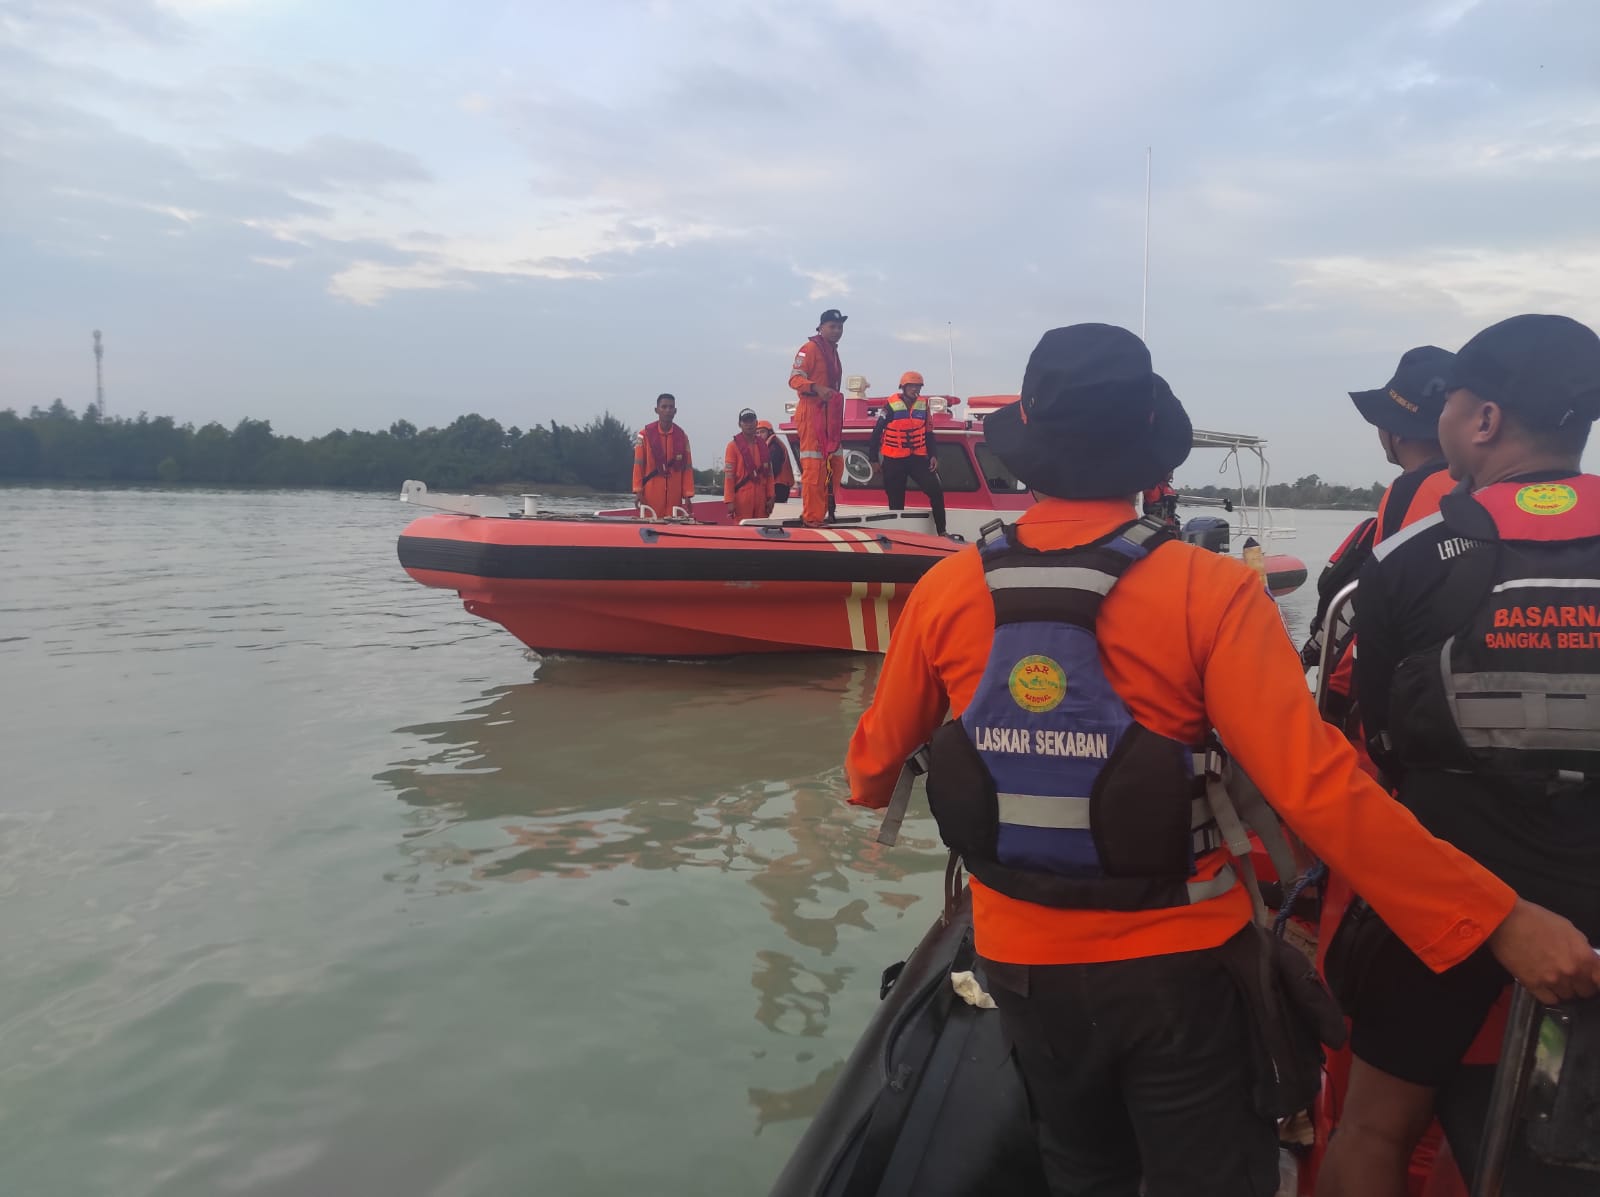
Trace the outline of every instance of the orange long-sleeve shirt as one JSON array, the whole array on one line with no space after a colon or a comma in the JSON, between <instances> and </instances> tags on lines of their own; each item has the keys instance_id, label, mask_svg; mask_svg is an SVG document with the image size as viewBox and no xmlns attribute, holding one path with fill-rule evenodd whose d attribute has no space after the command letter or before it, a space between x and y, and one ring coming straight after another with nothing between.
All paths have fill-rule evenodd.
<instances>
[{"instance_id":1,"label":"orange long-sleeve shirt","mask_svg":"<svg viewBox=\"0 0 1600 1197\"><path fill-rule=\"evenodd\" d=\"M1436 971L1459 962L1479 947L1515 904L1514 891L1458 851L1431 836L1359 768L1351 746L1319 717L1277 610L1253 572L1234 559L1173 543L1132 567L1101 606L1097 631L1105 673L1136 719L1159 734L1194 744L1210 726L1297 834L1358 889L1402 940ZM993 611L976 548L939 562L918 582L894 631L873 701L851 739L846 766L853 804L879 808L887 803L904 758L924 742L945 716L958 717L971 700L983 673L993 635ZM1021 964L1089 963L1218 946L1248 922L1251 905L1242 888L1192 906L1136 913L1062 910L1011 899L973 880L971 884L977 949L989 958ZM1088 543L1134 517L1130 504L1120 500L1073 501L1046 499L1020 518L1020 539L1031 548L1058 549ZM1198 877L1214 876L1227 858L1220 850L1200 859Z\"/></svg>"}]
</instances>

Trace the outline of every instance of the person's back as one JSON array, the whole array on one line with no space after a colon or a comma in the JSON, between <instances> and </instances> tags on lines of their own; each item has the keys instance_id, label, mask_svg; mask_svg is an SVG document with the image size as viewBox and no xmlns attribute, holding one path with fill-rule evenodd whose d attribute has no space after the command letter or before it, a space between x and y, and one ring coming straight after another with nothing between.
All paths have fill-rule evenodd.
<instances>
[{"instance_id":1,"label":"person's back","mask_svg":"<svg viewBox=\"0 0 1600 1197\"><path fill-rule=\"evenodd\" d=\"M926 573L908 602L846 761L853 804L884 806L900 762L950 713L961 715L934 736L927 791L943 837L971 871L975 938L1037 1113L1042 1151L1059 1191L1199 1195L1275 1191L1279 1089L1280 1057L1263 1064L1246 1011L1266 1000L1253 965L1245 985L1230 970L1252 952L1251 904L1208 822L1198 816L1189 753L1212 727L1295 829L1334 866L1349 871L1437 969L1459 962L1494 930L1495 952L1515 956L1526 935L1562 947L1565 974L1600 971L1591 958L1574 963L1572 928L1514 898L1500 882L1424 832L1359 770L1350 747L1317 717L1275 607L1254 574L1236 562L1172 542L1166 530L1139 524L1127 498L1180 464L1189 449L1189 421L1132 333L1095 324L1049 332L1030 360L1019 403L986 419L986 440L1011 471L1046 498L1019 520L1012 537L958 554ZM1115 747L1093 721L1131 727ZM1086 631L1096 651L1081 655Z\"/></svg>"},{"instance_id":2,"label":"person's back","mask_svg":"<svg viewBox=\"0 0 1600 1197\"><path fill-rule=\"evenodd\" d=\"M1569 712L1600 700L1600 662L1580 625L1600 605L1600 480L1577 473L1590 424L1600 413L1600 338L1565 318L1532 316L1503 321L1473 338L1457 355L1438 436L1461 487L1441 501L1440 511L1386 540L1362 572L1357 597L1360 650L1355 661L1357 690L1374 759L1396 786L1397 798L1431 831L1489 868L1526 899L1564 914L1593 942L1600 941L1600 783L1600 727ZM1398 1193L1405 1153L1432 1116L1436 1094L1472 1075L1461 1063L1510 980L1495 960L1481 952L1443 975L1422 969L1379 919L1357 906L1345 920L1328 952L1328 973L1352 1017L1352 1072L1344 1126L1330 1148L1319 1192L1337 1195ZM1554 1173L1537 1181L1540 1195L1589 1191ZM1457 1160L1469 1170L1475 1156L1470 1143Z\"/></svg>"}]
</instances>

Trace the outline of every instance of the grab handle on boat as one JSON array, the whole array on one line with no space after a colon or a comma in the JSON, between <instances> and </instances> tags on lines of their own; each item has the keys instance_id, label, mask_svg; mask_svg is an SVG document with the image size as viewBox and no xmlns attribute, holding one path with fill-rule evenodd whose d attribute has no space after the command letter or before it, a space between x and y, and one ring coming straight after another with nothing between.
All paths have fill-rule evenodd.
<instances>
[{"instance_id":1,"label":"grab handle on boat","mask_svg":"<svg viewBox=\"0 0 1600 1197\"><path fill-rule=\"evenodd\" d=\"M1340 618L1344 615L1345 609L1354 599L1358 589L1358 582L1353 581L1339 591L1329 603L1323 623L1315 697L1318 708L1326 718L1331 674L1338 664L1333 658L1335 634Z\"/></svg>"},{"instance_id":2,"label":"grab handle on boat","mask_svg":"<svg viewBox=\"0 0 1600 1197\"><path fill-rule=\"evenodd\" d=\"M652 521L660 519L653 507L646 503L638 503L639 519Z\"/></svg>"},{"instance_id":3,"label":"grab handle on boat","mask_svg":"<svg viewBox=\"0 0 1600 1197\"><path fill-rule=\"evenodd\" d=\"M681 505L675 505L672 509L670 517L674 519L681 518L692 518L690 511Z\"/></svg>"}]
</instances>

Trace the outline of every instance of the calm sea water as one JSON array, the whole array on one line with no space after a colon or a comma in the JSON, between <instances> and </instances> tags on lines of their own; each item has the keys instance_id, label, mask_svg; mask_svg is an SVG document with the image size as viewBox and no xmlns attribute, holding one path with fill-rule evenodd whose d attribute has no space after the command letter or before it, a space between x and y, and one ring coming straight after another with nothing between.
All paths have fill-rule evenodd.
<instances>
[{"instance_id":1,"label":"calm sea water","mask_svg":"<svg viewBox=\"0 0 1600 1197\"><path fill-rule=\"evenodd\" d=\"M396 565L393 538L414 513L385 494L4 489L11 531L0 543L0 695L4 711L0 814L0 1148L7 1192L30 1195L386 1194L392 1197L765 1191L873 1010L881 967L905 955L935 915L943 860L930 819L913 816L895 850L873 843L874 816L845 807L841 753L876 679L876 657L802 657L703 664L531 660L505 631L465 615L453 594L416 587ZM1303 511L1292 551L1317 565L1357 517ZM1309 587L1284 607L1297 637L1311 606Z\"/></svg>"}]
</instances>

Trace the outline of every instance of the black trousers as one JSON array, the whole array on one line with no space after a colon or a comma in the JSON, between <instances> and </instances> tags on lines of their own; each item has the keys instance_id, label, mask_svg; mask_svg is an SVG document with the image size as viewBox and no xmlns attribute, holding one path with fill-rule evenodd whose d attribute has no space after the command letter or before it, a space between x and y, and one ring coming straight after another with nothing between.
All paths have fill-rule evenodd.
<instances>
[{"instance_id":1,"label":"black trousers","mask_svg":"<svg viewBox=\"0 0 1600 1197\"><path fill-rule=\"evenodd\" d=\"M787 502L788 500L791 488L789 484L781 483L775 483L774 490L775 491L774 498L775 503L780 504Z\"/></svg>"},{"instance_id":2,"label":"black trousers","mask_svg":"<svg viewBox=\"0 0 1600 1197\"><path fill-rule=\"evenodd\" d=\"M881 471L890 510L904 511L907 479L911 478L929 499L936 530L942 536L946 531L946 512L943 491L937 476L930 468L928 458L924 456L911 456L902 458L883 457L881 461Z\"/></svg>"},{"instance_id":3,"label":"black trousers","mask_svg":"<svg viewBox=\"0 0 1600 1197\"><path fill-rule=\"evenodd\" d=\"M1275 1121L1256 1113L1251 1096L1252 1049L1243 1001L1230 974L1210 950L1087 965L1023 966L985 962L985 973L1023 1073L1052 1193L1065 1197L1271 1197L1278 1189L1278 1142Z\"/></svg>"}]
</instances>

